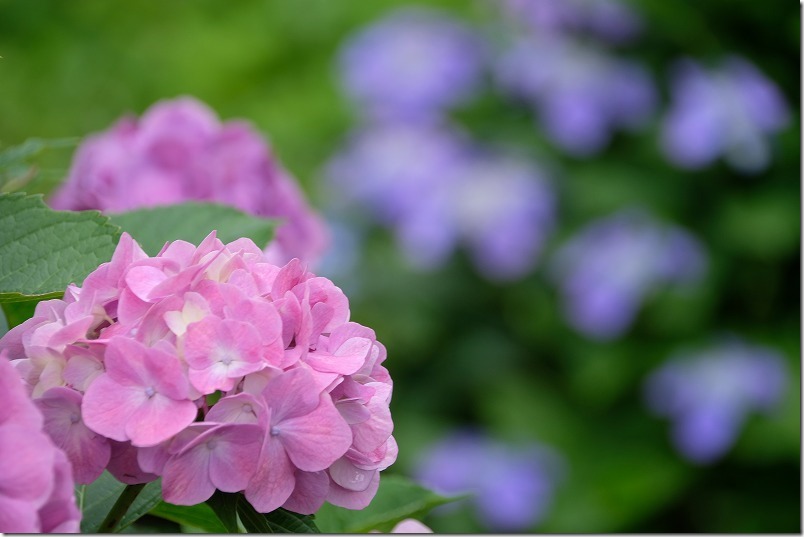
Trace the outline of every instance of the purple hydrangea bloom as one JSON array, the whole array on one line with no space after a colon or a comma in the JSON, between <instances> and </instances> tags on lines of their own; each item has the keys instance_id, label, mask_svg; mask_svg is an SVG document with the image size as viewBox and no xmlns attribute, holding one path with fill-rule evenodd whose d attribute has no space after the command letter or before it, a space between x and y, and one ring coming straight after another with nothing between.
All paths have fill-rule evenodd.
<instances>
[{"instance_id":1,"label":"purple hydrangea bloom","mask_svg":"<svg viewBox=\"0 0 804 537\"><path fill-rule=\"evenodd\" d=\"M509 16L517 21L522 21L536 33L556 33L573 32L586 33L613 43L628 42L641 31L642 22L634 11L625 3L620 0L503 0L497 3Z\"/></svg>"},{"instance_id":2,"label":"purple hydrangea bloom","mask_svg":"<svg viewBox=\"0 0 804 537\"><path fill-rule=\"evenodd\" d=\"M480 152L458 134L444 127L391 123L366 128L353 138L343 153L334 159L329 169L330 180L349 200L365 207L381 222L392 228L406 257L418 268L431 268L441 265L460 243L466 247L479 270L487 277L502 280L519 278L534 266L545 238L553 228L555 201L550 185L537 167L519 158Z\"/></svg>"},{"instance_id":3,"label":"purple hydrangea bloom","mask_svg":"<svg viewBox=\"0 0 804 537\"><path fill-rule=\"evenodd\" d=\"M642 66L627 60L618 59L570 40L558 37L536 36L517 40L512 46L503 52L496 66L496 80L504 91L532 106L548 137L562 149L575 156L588 156L603 150L615 129L637 130L644 125L655 109L656 95L651 78Z\"/></svg>"},{"instance_id":4,"label":"purple hydrangea bloom","mask_svg":"<svg viewBox=\"0 0 804 537\"><path fill-rule=\"evenodd\" d=\"M422 8L405 8L396 11L357 34L346 43L340 56L343 86L348 94L362 110L372 117L415 119L427 118L463 101L472 95L478 84L481 72L482 45L472 32L458 21L439 11Z\"/></svg>"},{"instance_id":5,"label":"purple hydrangea bloom","mask_svg":"<svg viewBox=\"0 0 804 537\"><path fill-rule=\"evenodd\" d=\"M686 284L696 282L702 277L706 264L706 256L702 246L693 236L679 227L658 224L647 212L640 209L627 209L592 223L561 247L552 260L551 273L559 287L567 320L573 328L589 337L600 340L609 340L620 336L628 329L646 297L656 288L668 284Z\"/></svg>"},{"instance_id":6,"label":"purple hydrangea bloom","mask_svg":"<svg viewBox=\"0 0 804 537\"><path fill-rule=\"evenodd\" d=\"M664 120L662 131L662 150L672 163L684 169L697 169L705 167L721 156L734 168L745 173L758 172L767 167L771 158L769 135L782 130L789 122L789 109L782 94L776 85L745 59L731 55L716 69L708 71L694 61L687 59L679 62L674 69L671 89L672 105Z\"/></svg>"},{"instance_id":7,"label":"purple hydrangea bloom","mask_svg":"<svg viewBox=\"0 0 804 537\"><path fill-rule=\"evenodd\" d=\"M787 371L782 355L771 349L750 345L736 339L694 352L686 352L673 357L650 375L645 384L645 396L650 409L654 414L672 419L672 441L684 457L695 463L709 463L721 457L734 443L748 415L753 411L769 412L778 404L785 389Z\"/></svg>"},{"instance_id":8,"label":"purple hydrangea bloom","mask_svg":"<svg viewBox=\"0 0 804 537\"><path fill-rule=\"evenodd\" d=\"M68 178L51 200L53 208L74 210L97 209L111 212L197 200L212 201L231 205L249 213L283 220L266 252L273 263L284 264L295 256L314 264L326 244L326 231L320 218L308 205L299 186L278 161L261 135L245 122L237 121L221 124L213 111L194 98L184 97L155 104L138 119L129 117L121 119L107 131L89 137L77 150Z\"/></svg>"},{"instance_id":9,"label":"purple hydrangea bloom","mask_svg":"<svg viewBox=\"0 0 804 537\"><path fill-rule=\"evenodd\" d=\"M420 458L415 474L424 485L442 494L471 493L478 510L479 518L493 531L521 531L529 529L540 522L548 512L556 486L562 472L563 460L555 453L543 446L536 444L520 447L510 446L477 433L455 433L432 447Z\"/></svg>"}]
</instances>

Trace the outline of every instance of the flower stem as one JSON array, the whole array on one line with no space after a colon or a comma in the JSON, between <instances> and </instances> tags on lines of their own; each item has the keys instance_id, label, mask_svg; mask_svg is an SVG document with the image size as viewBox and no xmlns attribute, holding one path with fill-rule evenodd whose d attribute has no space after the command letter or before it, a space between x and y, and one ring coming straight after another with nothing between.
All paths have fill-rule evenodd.
<instances>
[{"instance_id":1,"label":"flower stem","mask_svg":"<svg viewBox=\"0 0 804 537\"><path fill-rule=\"evenodd\" d=\"M143 488L145 487L145 483L142 484L128 485L123 491L98 529L96 533L112 533L117 525L121 522L127 511Z\"/></svg>"}]
</instances>

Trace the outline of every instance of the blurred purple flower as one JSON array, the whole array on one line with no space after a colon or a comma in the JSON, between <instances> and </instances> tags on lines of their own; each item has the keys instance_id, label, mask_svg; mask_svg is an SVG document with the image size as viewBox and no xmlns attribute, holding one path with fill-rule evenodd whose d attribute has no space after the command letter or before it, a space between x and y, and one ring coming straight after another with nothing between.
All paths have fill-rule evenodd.
<instances>
[{"instance_id":1,"label":"blurred purple flower","mask_svg":"<svg viewBox=\"0 0 804 537\"><path fill-rule=\"evenodd\" d=\"M674 67L671 91L672 105L664 120L662 131L662 149L671 163L686 169L702 169L721 155L734 168L745 173L756 173L767 167L772 156L768 137L788 125L790 117L788 107L780 90L754 66L743 58L732 56L726 59L718 69L708 71L691 59L682 60Z\"/></svg>"},{"instance_id":2,"label":"blurred purple flower","mask_svg":"<svg viewBox=\"0 0 804 537\"><path fill-rule=\"evenodd\" d=\"M630 41L639 33L642 27L642 22L635 12L622 0L503 0L495 3L508 15L517 22L522 21L533 31L540 34L547 33L555 34L569 32L586 33L610 42L619 43Z\"/></svg>"},{"instance_id":3,"label":"blurred purple flower","mask_svg":"<svg viewBox=\"0 0 804 537\"><path fill-rule=\"evenodd\" d=\"M672 441L685 458L697 463L709 463L720 457L733 445L748 415L753 411L769 412L778 404L785 389L787 372L782 356L772 349L749 345L739 340L733 340L694 352L685 352L669 360L649 376L645 384L645 396L648 406L654 414L673 420Z\"/></svg>"},{"instance_id":4,"label":"blurred purple flower","mask_svg":"<svg viewBox=\"0 0 804 537\"><path fill-rule=\"evenodd\" d=\"M637 130L646 123L656 107L656 94L650 75L638 64L609 56L570 40L557 37L535 36L527 39L519 39L503 53L496 65L496 79L502 90L532 106L548 137L557 145L572 155L582 157L597 153L607 145L614 129Z\"/></svg>"},{"instance_id":5,"label":"blurred purple flower","mask_svg":"<svg viewBox=\"0 0 804 537\"><path fill-rule=\"evenodd\" d=\"M554 491L563 470L563 460L555 453L543 446L534 444L519 448L507 445L477 433L455 433L435 445L421 457L417 466L416 475L423 485L445 495L468 493L473 494L472 501L476 504L480 518L492 531L522 531L531 528L542 520L550 507Z\"/></svg>"},{"instance_id":6,"label":"blurred purple flower","mask_svg":"<svg viewBox=\"0 0 804 537\"><path fill-rule=\"evenodd\" d=\"M464 25L440 11L424 8L404 8L394 12L355 35L344 45L340 58L343 85L346 91L363 112L374 118L417 119L427 118L463 101L473 94L479 82L481 71L482 46L478 38Z\"/></svg>"},{"instance_id":7,"label":"blurred purple flower","mask_svg":"<svg viewBox=\"0 0 804 537\"><path fill-rule=\"evenodd\" d=\"M231 205L252 214L284 220L266 251L272 263L283 264L295 256L314 264L326 244L326 231L320 218L310 208L297 184L281 166L262 137L248 123L235 121L221 124L212 110L193 98L184 97L155 104L138 119L129 117L121 119L107 131L89 137L77 150L68 178L51 200L53 208L74 210L95 209L113 212L193 200L206 200Z\"/></svg>"},{"instance_id":8,"label":"blurred purple flower","mask_svg":"<svg viewBox=\"0 0 804 537\"><path fill-rule=\"evenodd\" d=\"M661 225L642 209L627 209L592 223L561 247L552 260L550 269L552 277L557 283L563 300L563 308L571 326L588 337L600 340L609 340L621 336L632 323L643 301L655 288L672 283L694 283L701 278L706 267L707 258L702 246L693 236L678 227Z\"/></svg>"},{"instance_id":9,"label":"blurred purple flower","mask_svg":"<svg viewBox=\"0 0 804 537\"><path fill-rule=\"evenodd\" d=\"M351 139L344 152L334 158L328 170L330 181L348 201L363 206L380 222L394 229L399 243L407 258L418 268L429 268L441 265L461 242L466 246L479 270L492 279L512 279L520 277L534 266L546 235L553 229L555 199L551 189L538 168L527 162L513 157L481 153L459 134L444 127L392 123L367 127Z\"/></svg>"}]
</instances>

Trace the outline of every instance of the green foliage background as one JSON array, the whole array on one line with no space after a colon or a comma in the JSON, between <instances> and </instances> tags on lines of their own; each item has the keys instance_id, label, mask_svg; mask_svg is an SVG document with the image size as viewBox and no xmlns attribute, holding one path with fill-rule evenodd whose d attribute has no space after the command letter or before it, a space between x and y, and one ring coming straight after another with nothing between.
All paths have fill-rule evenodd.
<instances>
[{"instance_id":1,"label":"green foliage background","mask_svg":"<svg viewBox=\"0 0 804 537\"><path fill-rule=\"evenodd\" d=\"M689 1L633 0L647 22L645 36L624 54L644 61L666 94L668 65L682 55L713 61L731 52L746 56L781 87L792 109L793 123L777 140L774 163L760 176L740 176L720 163L700 172L683 173L667 165L658 153L656 125L642 136L618 135L607 152L590 160L574 160L557 153L534 131L529 116L490 97L458 112L457 118L483 139L513 141L557 161L562 192L561 224L547 251L590 220L636 202L694 231L708 246L712 267L703 289L687 298L662 293L650 300L626 337L608 344L593 343L573 333L559 316L557 297L540 270L517 284L495 285L480 279L461 255L439 271L423 275L407 268L385 231L373 230L359 274L360 292L352 301L353 320L371 326L389 349L388 366L395 380L394 415L401 458L388 472L409 474L420 451L456 425L475 424L510 442L535 440L553 446L565 456L569 468L547 518L533 530L552 532L800 532L800 54L800 11L792 1L715 0ZM353 30L406 2L385 0L270 0L212 1L0 0L0 146L19 144L29 138L74 138L104 129L125 112L139 114L157 100L188 94L205 101L225 119L246 117L269 136L276 151L320 209L327 205L327 192L321 184L321 168L353 123L355 116L337 86L334 58L339 45ZM717 464L699 468L682 461L669 444L667 423L648 416L641 402L641 383L647 373L680 347L702 345L725 332L782 350L790 364L790 385L780 412L769 418L751 418L733 450ZM55 148L41 154L29 192L48 193L66 173L72 150ZM479 531L483 528L468 509L449 516L425 520L437 531ZM470 21L481 22L488 11L481 1L427 1Z\"/></svg>"}]
</instances>

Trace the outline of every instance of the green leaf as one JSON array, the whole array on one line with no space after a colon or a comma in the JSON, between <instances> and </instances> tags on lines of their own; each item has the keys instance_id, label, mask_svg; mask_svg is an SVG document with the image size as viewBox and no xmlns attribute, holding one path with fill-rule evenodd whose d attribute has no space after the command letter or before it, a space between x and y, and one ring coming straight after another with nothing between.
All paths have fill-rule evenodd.
<instances>
[{"instance_id":1,"label":"green leaf","mask_svg":"<svg viewBox=\"0 0 804 537\"><path fill-rule=\"evenodd\" d=\"M316 523L323 533L366 533L372 530L389 532L397 522L407 518L419 518L434 507L453 501L459 498L446 498L420 486L401 476L382 476L379 489L371 504L362 510L350 510L326 504L316 513Z\"/></svg>"},{"instance_id":2,"label":"green leaf","mask_svg":"<svg viewBox=\"0 0 804 537\"><path fill-rule=\"evenodd\" d=\"M217 236L222 242L227 243L242 237L250 238L262 249L272 238L277 221L249 215L229 206L203 202L188 202L183 204L144 209L110 215L113 222L129 233L149 255L156 255L162 248L166 242L181 239L197 245L213 230L217 230Z\"/></svg>"},{"instance_id":3,"label":"green leaf","mask_svg":"<svg viewBox=\"0 0 804 537\"><path fill-rule=\"evenodd\" d=\"M68 212L52 210L44 204L41 195L32 196L17 193L13 194L0 194L0 303L34 299L55 298L62 296L68 284L82 282L85 277L100 264L110 259L119 238L120 230L97 211Z\"/></svg>"},{"instance_id":4,"label":"green leaf","mask_svg":"<svg viewBox=\"0 0 804 537\"><path fill-rule=\"evenodd\" d=\"M189 506L180 506L171 504L164 502L159 502L148 514L184 525L199 529L209 533L227 533L227 529L209 505L205 503Z\"/></svg>"},{"instance_id":5,"label":"green leaf","mask_svg":"<svg viewBox=\"0 0 804 537\"><path fill-rule=\"evenodd\" d=\"M81 533L96 533L100 526L126 486L113 477L108 471L104 471L95 481L87 485L83 485L77 488L76 495L82 510Z\"/></svg>"},{"instance_id":6,"label":"green leaf","mask_svg":"<svg viewBox=\"0 0 804 537\"><path fill-rule=\"evenodd\" d=\"M46 149L62 147L75 147L80 140L79 138L47 139L31 138L19 145L8 147L0 151L0 192L8 192L16 190L24 186L38 174L38 167L30 163L31 159Z\"/></svg>"},{"instance_id":7,"label":"green leaf","mask_svg":"<svg viewBox=\"0 0 804 537\"><path fill-rule=\"evenodd\" d=\"M39 302L36 300L27 300L29 301L13 302L0 302L0 309L3 313L9 330L31 318L34 315L36 306Z\"/></svg>"},{"instance_id":8,"label":"green leaf","mask_svg":"<svg viewBox=\"0 0 804 537\"><path fill-rule=\"evenodd\" d=\"M267 514L259 513L248 501L239 501L237 510L243 525L249 533L321 533L310 516L297 514L280 508Z\"/></svg>"},{"instance_id":9,"label":"green leaf","mask_svg":"<svg viewBox=\"0 0 804 537\"><path fill-rule=\"evenodd\" d=\"M212 497L205 502L212 510L229 533L239 533L239 529L237 515L239 503L248 503L246 502L240 502L240 495L236 493L227 493L216 490Z\"/></svg>"},{"instance_id":10,"label":"green leaf","mask_svg":"<svg viewBox=\"0 0 804 537\"><path fill-rule=\"evenodd\" d=\"M119 532L126 528L151 511L162 499L161 478L146 485L129 508L115 529L115 532Z\"/></svg>"}]
</instances>

